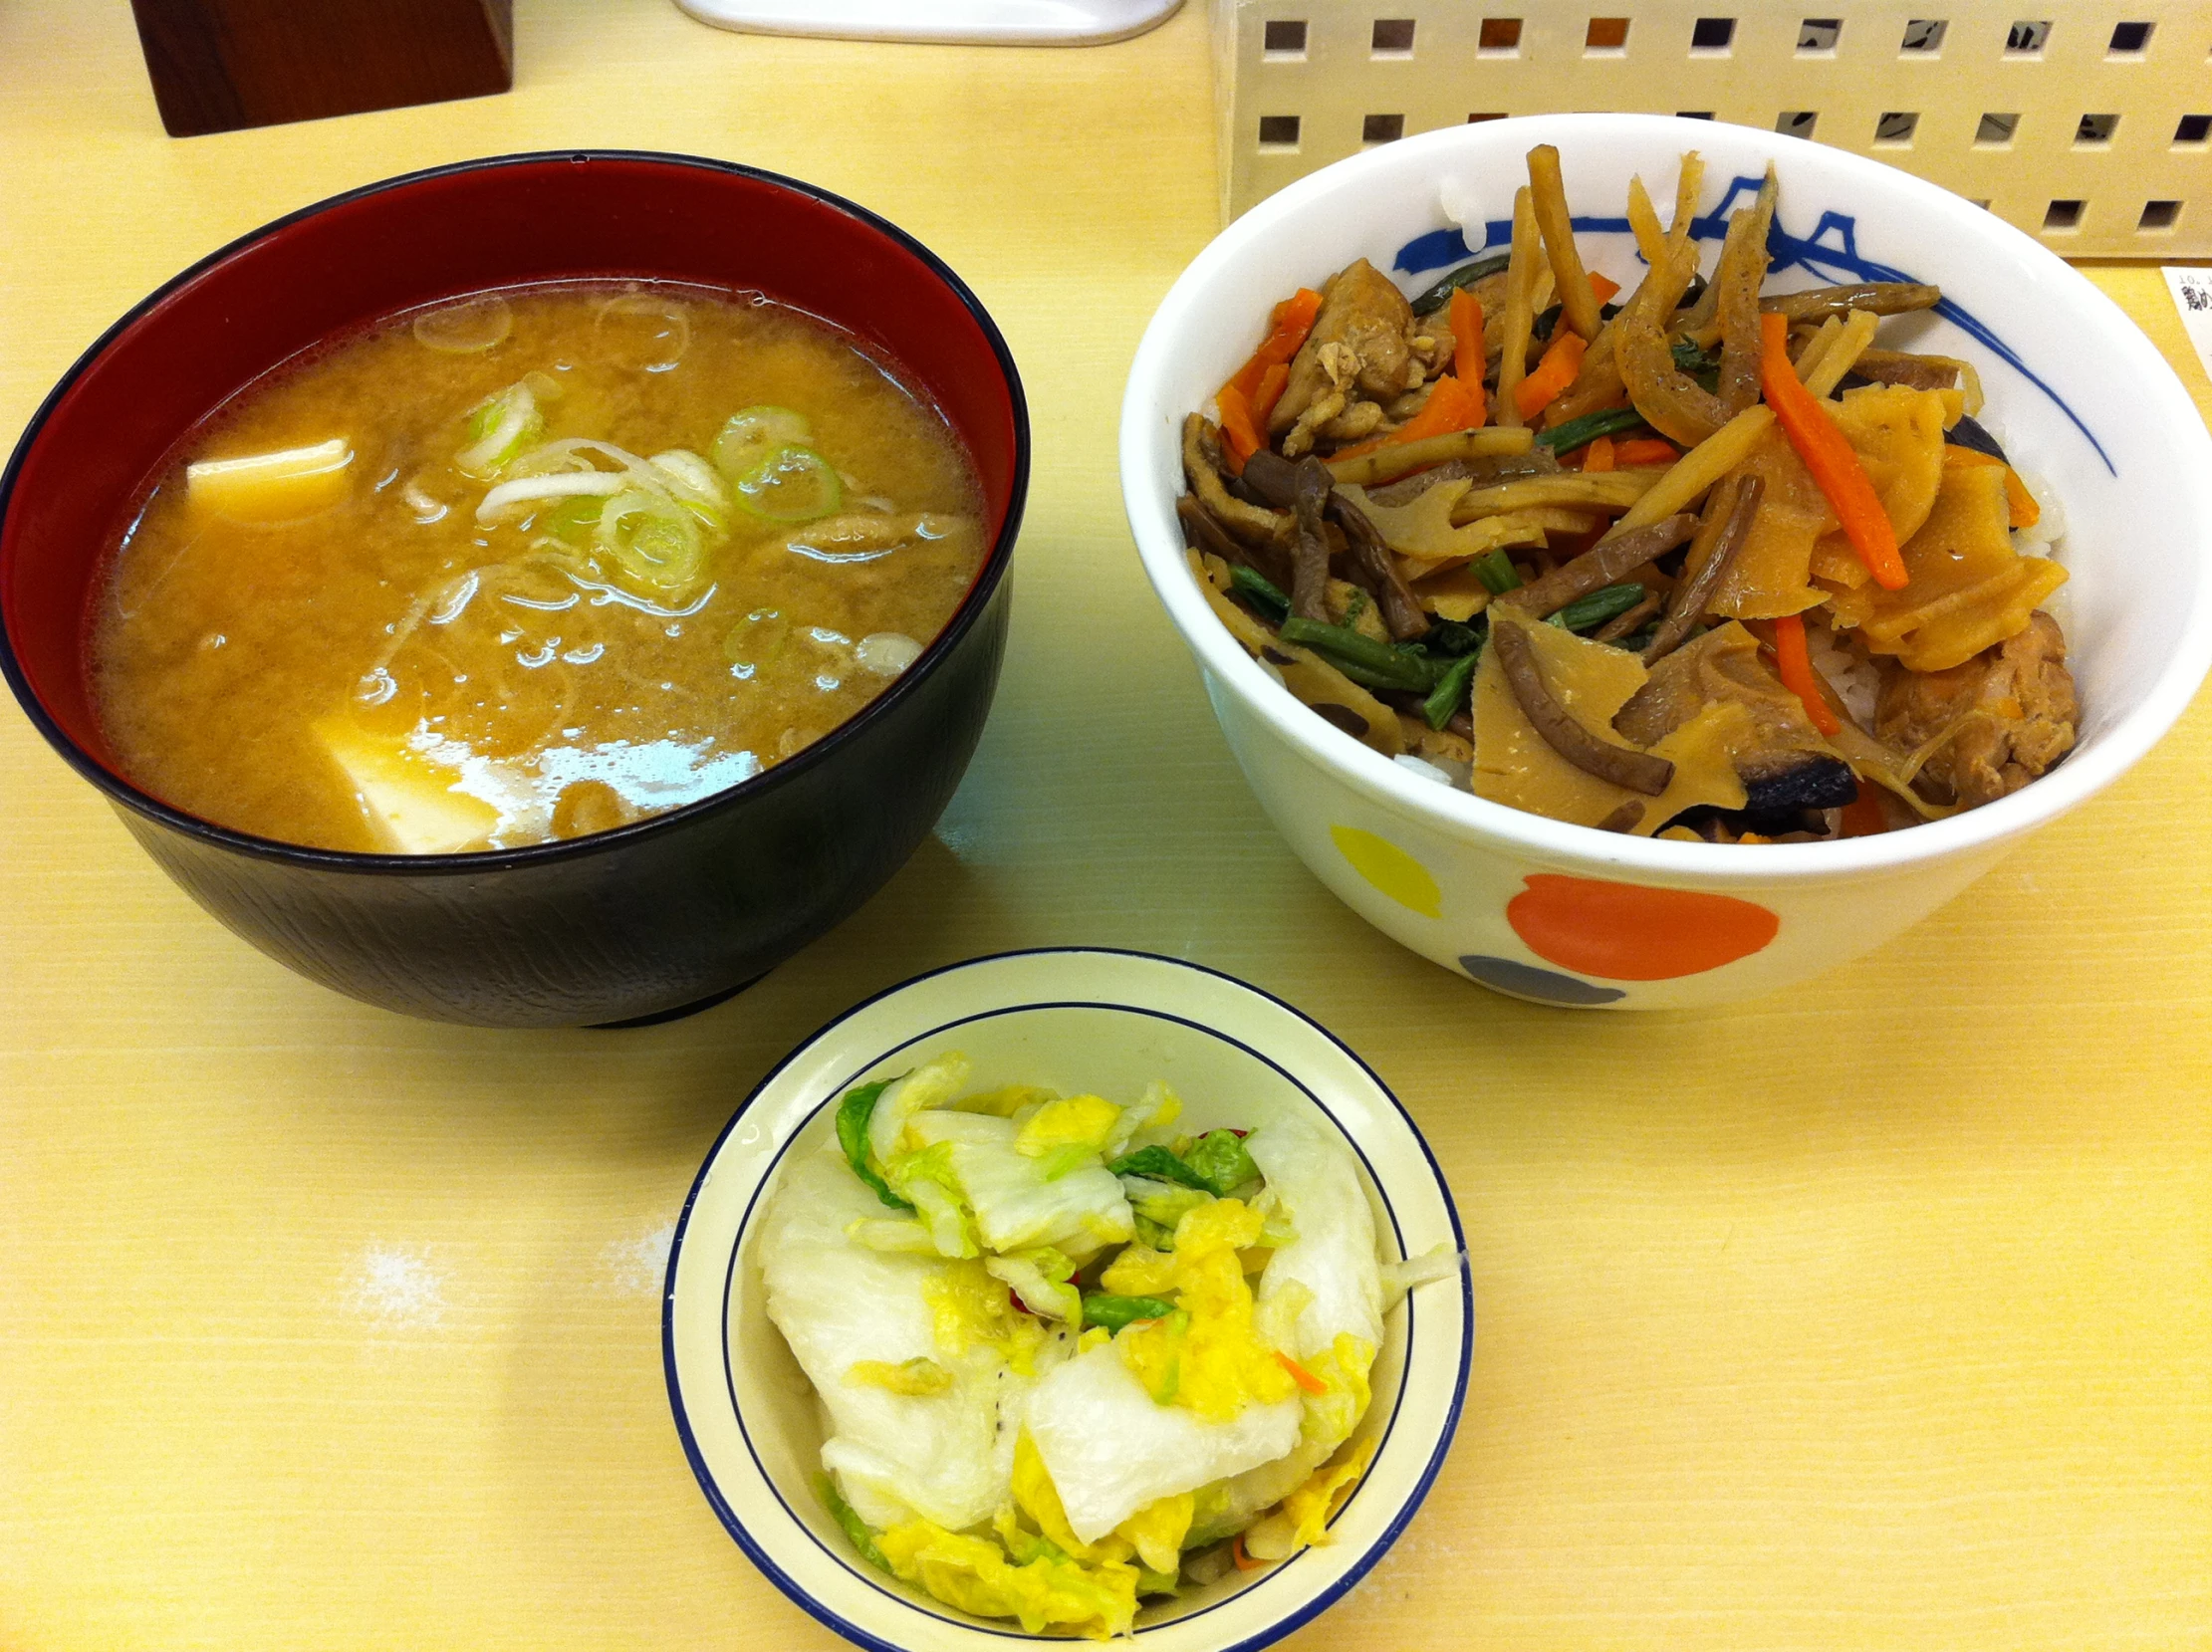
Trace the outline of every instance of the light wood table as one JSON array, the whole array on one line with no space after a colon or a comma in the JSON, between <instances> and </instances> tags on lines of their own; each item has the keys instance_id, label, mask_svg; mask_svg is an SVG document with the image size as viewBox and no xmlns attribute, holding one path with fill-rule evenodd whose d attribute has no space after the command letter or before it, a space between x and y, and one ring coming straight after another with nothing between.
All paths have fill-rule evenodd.
<instances>
[{"instance_id":1,"label":"light wood table","mask_svg":"<svg viewBox=\"0 0 2212 1652\"><path fill-rule=\"evenodd\" d=\"M1087 941L1193 957L1287 997L1361 1051L1411 1107L1449 1174L1468 1230L1480 1327L1458 1446L1422 1514L1368 1582L1290 1645L1341 1648L2176 1648L2212 1645L2212 723L2205 701L2122 785L2029 844L1969 895L1866 961L1777 999L1722 1013L1602 1017L1496 999L1394 947L1327 895L1275 837L1239 779L1131 552L1112 446L1123 369L1156 299L1216 227L1204 7L1113 48L1023 52L766 40L707 31L659 0L523 0L511 96L179 142L161 135L123 0L0 6L0 431L11 437L73 357L136 297L210 249L274 216L369 179L475 154L576 144L669 148L743 159L823 183L903 223L976 286L1025 366L1038 450L1008 669L982 750L937 833L866 909L737 1000L688 1022L626 1034L504 1035L416 1023L355 1005L291 976L221 930L167 883L10 706L0 724L0 1648L13 1652L161 1648L820 1648L837 1644L756 1573L714 1521L681 1457L662 1390L657 1297L670 1222L713 1134L768 1064L846 1005L925 967L1008 947ZM2212 406L2154 270L2097 271Z\"/></svg>"}]
</instances>

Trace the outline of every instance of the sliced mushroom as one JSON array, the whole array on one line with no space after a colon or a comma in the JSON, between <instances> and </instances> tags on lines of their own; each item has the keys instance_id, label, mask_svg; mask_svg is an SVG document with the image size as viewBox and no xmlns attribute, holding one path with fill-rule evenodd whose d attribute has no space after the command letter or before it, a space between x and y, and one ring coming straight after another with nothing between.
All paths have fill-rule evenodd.
<instances>
[{"instance_id":1,"label":"sliced mushroom","mask_svg":"<svg viewBox=\"0 0 2212 1652\"><path fill-rule=\"evenodd\" d=\"M1562 468L1548 447L1532 447L1527 453L1448 460L1394 482L1366 489L1369 498L1378 504L1395 508L1409 503L1438 482L1465 479L1481 486L1518 478L1559 474Z\"/></svg>"},{"instance_id":2,"label":"sliced mushroom","mask_svg":"<svg viewBox=\"0 0 2212 1652\"><path fill-rule=\"evenodd\" d=\"M1498 600L1519 606L1537 617L1545 617L1578 597L1618 583L1628 575L1690 539L1698 520L1685 512L1607 539L1526 587L1508 592Z\"/></svg>"},{"instance_id":3,"label":"sliced mushroom","mask_svg":"<svg viewBox=\"0 0 2212 1652\"><path fill-rule=\"evenodd\" d=\"M1328 467L1311 456L1296 467L1297 485L1293 509L1296 531L1293 550L1293 585L1291 594L1291 612L1300 617L1328 623L1326 596L1329 574L1330 550L1325 532L1324 515L1334 485Z\"/></svg>"},{"instance_id":4,"label":"sliced mushroom","mask_svg":"<svg viewBox=\"0 0 2212 1652\"><path fill-rule=\"evenodd\" d=\"M1358 566L1372 590L1383 620L1394 641L1423 636L1431 627L1430 617L1400 572L1398 561L1370 519L1342 493L1333 489L1327 506L1330 515L1344 532L1352 561Z\"/></svg>"}]
</instances>

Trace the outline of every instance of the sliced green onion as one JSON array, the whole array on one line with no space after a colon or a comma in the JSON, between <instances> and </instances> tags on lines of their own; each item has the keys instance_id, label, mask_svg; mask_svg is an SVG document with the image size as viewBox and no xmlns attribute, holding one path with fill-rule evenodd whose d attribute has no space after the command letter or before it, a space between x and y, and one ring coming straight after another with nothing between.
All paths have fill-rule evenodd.
<instances>
[{"instance_id":1,"label":"sliced green onion","mask_svg":"<svg viewBox=\"0 0 2212 1652\"><path fill-rule=\"evenodd\" d=\"M843 503L843 483L837 471L822 455L804 446L788 445L778 449L735 483L739 502L753 513L776 523L793 524L811 521L836 513Z\"/></svg>"},{"instance_id":2,"label":"sliced green onion","mask_svg":"<svg viewBox=\"0 0 2212 1652\"><path fill-rule=\"evenodd\" d=\"M1476 260L1450 272L1426 289L1412 301L1411 308L1416 315L1426 315L1444 307L1448 303L1453 292L1504 271L1510 260L1510 254L1498 254Z\"/></svg>"},{"instance_id":3,"label":"sliced green onion","mask_svg":"<svg viewBox=\"0 0 2212 1652\"><path fill-rule=\"evenodd\" d=\"M1448 668L1425 700L1423 707L1424 719L1432 729L1443 730L1468 698L1469 685L1480 658L1479 651L1461 656Z\"/></svg>"},{"instance_id":4,"label":"sliced green onion","mask_svg":"<svg viewBox=\"0 0 2212 1652\"><path fill-rule=\"evenodd\" d=\"M697 576L704 553L704 536L696 516L664 496L641 489L625 489L607 500L595 532L595 543L637 580L662 591L679 590Z\"/></svg>"},{"instance_id":5,"label":"sliced green onion","mask_svg":"<svg viewBox=\"0 0 2212 1652\"><path fill-rule=\"evenodd\" d=\"M602 499L621 492L630 485L627 478L617 473L587 471L523 477L498 484L488 491L475 510L476 521L488 525L503 516L511 507L558 499Z\"/></svg>"},{"instance_id":6,"label":"sliced green onion","mask_svg":"<svg viewBox=\"0 0 2212 1652\"><path fill-rule=\"evenodd\" d=\"M675 367L687 350L691 331L686 308L680 301L650 292L631 292L603 303L595 319L595 337L603 353L619 366L639 371L658 372Z\"/></svg>"},{"instance_id":7,"label":"sliced green onion","mask_svg":"<svg viewBox=\"0 0 2212 1652\"><path fill-rule=\"evenodd\" d=\"M546 512L542 525L546 532L567 543L577 544L587 540L603 514L604 498L578 495Z\"/></svg>"},{"instance_id":8,"label":"sliced green onion","mask_svg":"<svg viewBox=\"0 0 2212 1652\"><path fill-rule=\"evenodd\" d=\"M466 428L473 443L455 455L455 463L465 474L478 478L496 475L544 431L544 421L529 385L517 382L472 408Z\"/></svg>"},{"instance_id":9,"label":"sliced green onion","mask_svg":"<svg viewBox=\"0 0 2212 1652\"><path fill-rule=\"evenodd\" d=\"M410 328L416 341L427 349L446 354L475 354L495 348L509 336L513 325L512 307L498 294L487 294L420 314L413 321Z\"/></svg>"},{"instance_id":10,"label":"sliced green onion","mask_svg":"<svg viewBox=\"0 0 2212 1652\"><path fill-rule=\"evenodd\" d=\"M807 416L791 408L769 403L745 407L730 417L712 443L711 454L715 467L734 484L780 448L789 445L808 446L814 441L811 423Z\"/></svg>"},{"instance_id":11,"label":"sliced green onion","mask_svg":"<svg viewBox=\"0 0 2212 1652\"><path fill-rule=\"evenodd\" d=\"M1578 450L1600 436L1608 436L1638 427L1646 423L1642 415L1631 407L1606 409L1584 415L1538 433L1533 437L1535 444L1550 449L1556 457Z\"/></svg>"},{"instance_id":12,"label":"sliced green onion","mask_svg":"<svg viewBox=\"0 0 2212 1652\"><path fill-rule=\"evenodd\" d=\"M672 449L652 456L645 463L665 481L668 489L680 503L700 507L718 516L728 510L728 496L721 479L710 464L698 454L685 449Z\"/></svg>"},{"instance_id":13,"label":"sliced green onion","mask_svg":"<svg viewBox=\"0 0 2212 1652\"><path fill-rule=\"evenodd\" d=\"M764 608L752 611L726 634L724 645L725 656L731 663L754 669L771 664L780 657L790 640L791 626L778 609Z\"/></svg>"},{"instance_id":14,"label":"sliced green onion","mask_svg":"<svg viewBox=\"0 0 2212 1652\"><path fill-rule=\"evenodd\" d=\"M1493 595L1500 594L1520 587L1523 583L1505 550L1501 547L1470 563L1478 579Z\"/></svg>"},{"instance_id":15,"label":"sliced green onion","mask_svg":"<svg viewBox=\"0 0 2212 1652\"><path fill-rule=\"evenodd\" d=\"M1572 600L1549 617L1549 623L1576 632L1594 629L1636 606L1647 594L1647 589L1638 583L1625 583L1606 587Z\"/></svg>"}]
</instances>

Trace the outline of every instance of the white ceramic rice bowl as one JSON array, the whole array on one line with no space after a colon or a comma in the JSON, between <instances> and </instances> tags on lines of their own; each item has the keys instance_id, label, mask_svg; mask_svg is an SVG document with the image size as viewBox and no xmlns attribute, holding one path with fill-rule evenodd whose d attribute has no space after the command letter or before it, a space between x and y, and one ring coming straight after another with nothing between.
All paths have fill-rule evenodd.
<instances>
[{"instance_id":1,"label":"white ceramic rice bowl","mask_svg":"<svg viewBox=\"0 0 2212 1652\"><path fill-rule=\"evenodd\" d=\"M814 1393L766 1311L755 1246L759 1213L783 1162L830 1139L837 1103L848 1089L955 1049L971 1059L976 1088L1019 1082L1133 1099L1155 1077L1175 1087L1194 1126L1260 1125L1287 1112L1304 1114L1346 1143L1358 1161L1386 1261L1463 1245L1458 1220L1440 1172L1397 1100L1355 1056L1315 1023L1255 989L1200 967L1142 954L1072 949L1009 954L959 964L898 986L830 1023L766 1077L725 1129L700 1172L675 1233L664 1310L664 1354L671 1404L687 1455L714 1511L750 1558L797 1604L861 1647L968 1652L1031 1640L1016 1624L974 1619L867 1565L836 1527L815 1491L823 1432ZM1139 1613L1135 1634L1151 1652L1251 1652L1306 1622L1352 1588L1403 1530L1441 1465L1464 1399L1474 1328L1465 1261L1453 1275L1418 1288L1387 1315L1362 1434L1380 1439L1372 1465L1331 1526L1332 1541L1262 1570L1230 1577Z\"/></svg>"},{"instance_id":2,"label":"white ceramic rice bowl","mask_svg":"<svg viewBox=\"0 0 2212 1652\"><path fill-rule=\"evenodd\" d=\"M1857 155L1746 127L1657 117L1565 115L1452 127L1379 147L1315 173L1250 210L1199 254L1163 300L1136 353L1124 400L1119 449L1126 510L1149 580L1200 668L1218 721L1258 799L1298 855L1350 906L1404 945L1483 984L1543 1002L1620 1008L1702 1007L1769 993L1871 950L1959 892L2029 833L2102 790L2149 749L2187 705L2212 660L2212 439L2171 370L2138 329L2087 280L2025 235L1943 189ZM1621 214L1631 173L1670 202L1679 153L1696 148L1707 163L1699 232L1708 252L1771 158L1782 181L1777 227L1799 244L1777 259L1769 290L1868 279L1924 279L1944 289L1947 313L1886 324L1883 339L1975 361L2010 454L2057 491L2068 523L2063 610L2084 711L2079 748L2051 774L2001 802L1916 828L1846 841L1750 847L1632 838L1546 820L1439 786L1330 727L1249 658L1208 610L1187 566L1172 503L1182 490L1178 427L1252 352L1274 300L1365 256L1413 293L1484 246L1453 249L1439 185L1456 179L1501 248L1529 148L1557 144L1587 261L1631 290L1641 275ZM1583 213L1619 221L1619 230L1585 224Z\"/></svg>"}]
</instances>

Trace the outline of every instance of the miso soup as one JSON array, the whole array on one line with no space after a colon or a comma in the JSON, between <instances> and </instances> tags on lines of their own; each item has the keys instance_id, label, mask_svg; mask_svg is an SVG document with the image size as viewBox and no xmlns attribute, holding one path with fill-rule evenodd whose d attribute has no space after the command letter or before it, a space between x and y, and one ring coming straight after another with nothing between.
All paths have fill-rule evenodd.
<instances>
[{"instance_id":1,"label":"miso soup","mask_svg":"<svg viewBox=\"0 0 2212 1652\"><path fill-rule=\"evenodd\" d=\"M697 801L788 759L854 715L908 668L971 589L985 551L982 499L966 455L940 413L852 338L764 297L666 285L568 284L499 293L389 321L277 372L237 397L184 442L114 547L95 617L94 691L111 753L132 782L185 812L260 836L333 849L415 853L506 847L607 829Z\"/></svg>"}]
</instances>

